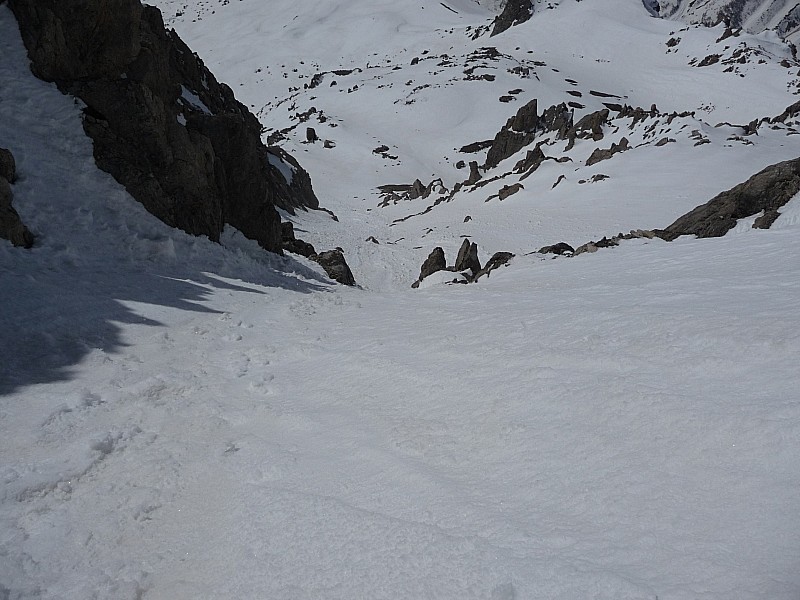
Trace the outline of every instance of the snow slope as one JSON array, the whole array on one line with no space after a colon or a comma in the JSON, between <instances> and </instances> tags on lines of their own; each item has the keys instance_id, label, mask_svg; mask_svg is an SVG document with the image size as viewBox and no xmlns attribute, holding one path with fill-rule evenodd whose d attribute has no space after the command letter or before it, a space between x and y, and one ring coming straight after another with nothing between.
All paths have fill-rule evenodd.
<instances>
[{"instance_id":1,"label":"snow slope","mask_svg":"<svg viewBox=\"0 0 800 600\"><path fill-rule=\"evenodd\" d=\"M800 297L800 198L795 198L768 232L742 225L723 239L636 242L572 259L523 255L541 244L663 223L768 164L797 152L789 128L762 128L749 144L730 139L738 130L696 120L664 147L643 146L599 164L609 181L579 185L578 161L596 145L576 143L568 191L540 201L562 166L550 162L525 182L527 194L489 203L464 196L394 226L392 221L425 205L379 208L375 185L437 174L453 184L453 147L492 136L517 106L495 100L519 78L497 67L497 81L464 81L435 88L434 61L420 61L418 100L393 114L392 68L366 70L366 60L384 61L412 41L402 70L424 49L464 56L486 42L463 34L491 18L474 3L451 4L457 15L432 2L378 3L382 18L370 21L360 1L316 3L316 30L295 2L196 4L204 19L174 21L191 43L208 43L201 55L251 103L282 102L301 74L357 65L364 69L331 87L297 91L293 112L280 105L260 113L266 125L279 130L314 103L334 120L335 149L301 143L302 129L283 141L310 171L322 201L339 215L338 224L319 212L292 217L305 238L345 247L364 290L332 285L310 261L266 255L234 231L226 231L222 246L172 230L148 215L110 177L96 170L75 103L31 76L10 11L0 5L0 144L12 148L20 168L14 204L39 241L30 253L0 243L0 598L86 599L331 598L796 599L800 591L799 454L800 431L798 301ZM549 64L520 85L550 102L562 99L555 78L580 76L580 90L600 89L676 106L697 95L742 92L743 101L708 108L708 118L743 120L777 113L793 100L775 63L740 76L696 69L641 40L669 40L669 32L620 1L622 25L608 33L642 41L642 54L675 63L649 72L644 61L623 63L643 85L629 90L618 71L593 57L622 61L607 44L574 61L568 44L555 44L558 23L602 18L587 2L540 14L503 40L505 54L538 32L535 53ZM468 233L489 251L512 248L518 257L476 285L408 289L423 257L436 242L455 248ZM286 61L287 80L260 74L250 68ZM360 14L374 37L353 41L348 28ZM390 144L400 161L371 155L378 143ZM685 34L704 45L716 34L697 29ZM695 147L690 131L696 127L711 141ZM237 64L231 38L249 48ZM599 147L619 138L610 129ZM401 42L386 31L409 33ZM637 128L630 141L647 141ZM363 242L372 233L384 243Z\"/></svg>"}]
</instances>

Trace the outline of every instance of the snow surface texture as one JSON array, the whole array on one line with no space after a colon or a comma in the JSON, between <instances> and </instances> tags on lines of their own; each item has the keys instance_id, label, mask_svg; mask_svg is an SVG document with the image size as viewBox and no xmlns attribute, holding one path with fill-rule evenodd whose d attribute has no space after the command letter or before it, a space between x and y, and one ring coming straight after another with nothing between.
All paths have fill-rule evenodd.
<instances>
[{"instance_id":1,"label":"snow surface texture","mask_svg":"<svg viewBox=\"0 0 800 600\"><path fill-rule=\"evenodd\" d=\"M688 66L690 54L713 43L720 31L686 30L677 52L664 53L670 24L649 18L638 3L617 1L603 14L585 2L541 13L495 41L509 57L533 51L548 64L526 81L495 67L496 80L445 82L432 61L420 61L413 104L393 104L421 51L465 56L487 41L469 34L492 16L470 0L448 3L377 2L326 0L299 14L297 2L244 0L227 4L197 2L172 24L245 100L259 106L266 126L282 130L311 105L331 116L336 148L302 143L303 126L282 141L310 170L323 204L339 214L339 223L318 212L292 217L302 238L344 247L365 290L333 285L309 260L270 256L229 229L221 246L171 230L146 213L110 177L96 170L75 103L31 76L11 13L0 5L0 144L13 150L20 171L14 205L39 241L31 252L0 244L0 599L402 598L716 600L721 598L795 600L800 593L800 398L798 303L800 296L800 198L793 199L769 231L753 230L747 220L721 240L637 241L569 260L524 253L548 242L579 241L629 227L661 226L768 164L797 154L797 143L786 128L763 128L746 143L731 139L737 130L707 124L776 115L795 99L776 60L740 75ZM611 179L594 184L576 182L598 171L580 167L593 148L619 140L610 128L602 142L578 141L564 182L549 190L563 165L548 161L513 198L484 202L489 186L395 225L393 220L425 208L425 199L379 209L375 185L441 176L448 186L456 180L453 147L491 137L522 102L538 95L544 108L578 86L589 109L601 107L589 88L629 96L629 103L679 110L708 106L666 147L641 146L597 165ZM476 285L407 288L432 245L443 244L451 261L463 235L471 235L484 252L512 250L517 258ZM358 67L359 72L305 91L301 84L316 71ZM516 106L495 99L513 84L526 89ZM390 145L398 160L372 155L379 142ZM617 52L610 39L626 39L638 52ZM692 128L710 141L695 147Z\"/></svg>"}]
</instances>

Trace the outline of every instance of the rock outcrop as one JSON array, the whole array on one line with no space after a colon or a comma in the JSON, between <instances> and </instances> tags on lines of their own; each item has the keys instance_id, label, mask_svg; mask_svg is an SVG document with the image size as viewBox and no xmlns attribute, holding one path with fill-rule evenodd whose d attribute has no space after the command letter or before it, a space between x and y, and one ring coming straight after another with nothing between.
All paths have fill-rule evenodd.
<instances>
[{"instance_id":1,"label":"rock outcrop","mask_svg":"<svg viewBox=\"0 0 800 600\"><path fill-rule=\"evenodd\" d=\"M590 166L602 161L610 159L617 153L626 151L630 148L628 138L623 137L618 144L613 142L609 149L596 148L589 157L586 162L586 166Z\"/></svg>"},{"instance_id":2,"label":"rock outcrop","mask_svg":"<svg viewBox=\"0 0 800 600\"><path fill-rule=\"evenodd\" d=\"M428 257L422 266L419 278L412 284L412 288L418 288L423 280L434 273L441 271L447 271L458 273L462 276L454 278L450 283L467 284L477 282L480 277L487 275L495 269L508 263L515 255L509 252L496 252L489 260L484 267L481 267L478 255L478 249L477 244L465 238L460 248L454 266L447 266L444 252L441 247L435 248Z\"/></svg>"},{"instance_id":3,"label":"rock outcrop","mask_svg":"<svg viewBox=\"0 0 800 600\"><path fill-rule=\"evenodd\" d=\"M484 167L488 169L496 166L503 160L511 156L532 142L538 134L545 132L558 132L559 139L563 139L572 127L572 111L563 103L549 107L542 115L538 114L538 100L533 99L519 109L515 115L509 119L502 129L497 133L488 152Z\"/></svg>"},{"instance_id":4,"label":"rock outcrop","mask_svg":"<svg viewBox=\"0 0 800 600\"><path fill-rule=\"evenodd\" d=\"M559 242L559 243L543 247L537 251L543 254L551 254L562 255L566 254L570 255L574 253L575 249L570 245L565 242Z\"/></svg>"},{"instance_id":5,"label":"rock outcrop","mask_svg":"<svg viewBox=\"0 0 800 600\"><path fill-rule=\"evenodd\" d=\"M507 264L515 255L509 252L496 252L487 262L483 269L480 270L474 278L476 282L481 277L485 275L489 275L492 271Z\"/></svg>"},{"instance_id":6,"label":"rock outcrop","mask_svg":"<svg viewBox=\"0 0 800 600\"><path fill-rule=\"evenodd\" d=\"M344 255L340 248L335 249L311 256L310 259L321 265L330 278L344 285L353 286L356 284L354 277L349 267L346 262Z\"/></svg>"},{"instance_id":7,"label":"rock outcrop","mask_svg":"<svg viewBox=\"0 0 800 600\"><path fill-rule=\"evenodd\" d=\"M469 271L473 278L481 270L481 266L478 255L478 249L477 244L465 239L462 244L457 255L455 266L455 271L462 272Z\"/></svg>"},{"instance_id":8,"label":"rock outcrop","mask_svg":"<svg viewBox=\"0 0 800 600\"><path fill-rule=\"evenodd\" d=\"M444 251L441 247L436 247L424 262L421 268L420 275L417 281L421 281L433 273L443 270L447 268Z\"/></svg>"},{"instance_id":9,"label":"rock outcrop","mask_svg":"<svg viewBox=\"0 0 800 600\"><path fill-rule=\"evenodd\" d=\"M84 101L84 130L93 139L96 164L117 179L146 209L169 225L217 241L224 225L230 224L268 250L280 253L282 244L280 220L275 205L291 210L299 206L318 207L307 173L282 150L265 147L261 141L261 125L245 106L236 100L230 88L218 82L201 61L174 32L166 30L159 10L135 0L8 0L8 4L16 15L34 74Z\"/></svg>"},{"instance_id":10,"label":"rock outcrop","mask_svg":"<svg viewBox=\"0 0 800 600\"><path fill-rule=\"evenodd\" d=\"M768 228L779 215L779 209L800 192L800 157L769 166L751 177L747 181L719 194L708 202L685 214L665 229L656 232L660 238L671 241L682 235L695 235L702 238L723 236L736 225L737 220L763 212L764 214L753 226L759 228Z\"/></svg>"},{"instance_id":11,"label":"rock outcrop","mask_svg":"<svg viewBox=\"0 0 800 600\"><path fill-rule=\"evenodd\" d=\"M603 127L608 120L610 111L606 108L586 115L579 120L575 125L570 128L565 136L570 140L566 149L569 150L573 147L577 138L586 139L591 139L595 141L601 140L604 136Z\"/></svg>"},{"instance_id":12,"label":"rock outcrop","mask_svg":"<svg viewBox=\"0 0 800 600\"><path fill-rule=\"evenodd\" d=\"M319 264L330 278L344 285L352 286L356 284L355 279L340 248L324 252L318 254L312 244L296 237L293 224L289 222L281 222L282 247L284 251L303 256Z\"/></svg>"},{"instance_id":13,"label":"rock outcrop","mask_svg":"<svg viewBox=\"0 0 800 600\"><path fill-rule=\"evenodd\" d=\"M7 239L15 246L27 248L32 248L34 241L34 237L21 220L18 214L12 205L13 194L10 186L16 179L16 170L14 158L10 151L0 148L0 238Z\"/></svg>"},{"instance_id":14,"label":"rock outcrop","mask_svg":"<svg viewBox=\"0 0 800 600\"><path fill-rule=\"evenodd\" d=\"M530 19L533 12L533 5L532 0L507 0L502 12L494 21L494 25L491 34L493 36L500 34L515 25L525 22Z\"/></svg>"},{"instance_id":15,"label":"rock outcrop","mask_svg":"<svg viewBox=\"0 0 800 600\"><path fill-rule=\"evenodd\" d=\"M296 238L292 222L285 222L281 224L282 236L282 246L283 250L309 258L317 254L313 245L300 239Z\"/></svg>"}]
</instances>

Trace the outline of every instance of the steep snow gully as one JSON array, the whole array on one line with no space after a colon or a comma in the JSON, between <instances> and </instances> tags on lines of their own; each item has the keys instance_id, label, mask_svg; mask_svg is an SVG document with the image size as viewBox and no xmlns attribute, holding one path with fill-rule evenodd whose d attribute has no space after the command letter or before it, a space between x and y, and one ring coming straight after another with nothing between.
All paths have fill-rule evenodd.
<instances>
[{"instance_id":1,"label":"steep snow gully","mask_svg":"<svg viewBox=\"0 0 800 600\"><path fill-rule=\"evenodd\" d=\"M800 595L800 316L800 196L787 201L768 230L751 227L759 215L742 218L723 238L638 238L576 257L541 255L536 249L562 240L573 245L639 227L660 228L769 165L798 157L796 115L774 119L797 100L797 65L788 46L769 33L721 38L726 31L651 18L637 0L565 1L490 39L493 12L473 1L361 0L157 2L167 21L259 118L269 139L297 157L312 177L322 210L280 215L314 245L343 248L361 287L339 286L304 256L270 254L228 225L217 243L169 227L145 211L111 176L97 169L79 103L32 76L12 12L0 4L0 143L16 157L13 205L37 240L29 251L0 239L0 594L2 600L402 599L796 600ZM538 130L530 145L484 170L488 148L462 153L463 146L493 139L512 115L536 97L542 110L569 101L575 122L610 105L623 104L573 140ZM446 277L411 290L423 259L438 245L451 263L464 239L477 241L481 265L497 250L515 254L510 263L471 285L446 285ZM428 195L387 197L378 186L412 185L417 178ZM626 137L630 148L587 167L587 158ZM471 170L459 162L478 162L480 180L454 191ZM516 193L499 200L499 190L520 183Z\"/></svg>"}]
</instances>

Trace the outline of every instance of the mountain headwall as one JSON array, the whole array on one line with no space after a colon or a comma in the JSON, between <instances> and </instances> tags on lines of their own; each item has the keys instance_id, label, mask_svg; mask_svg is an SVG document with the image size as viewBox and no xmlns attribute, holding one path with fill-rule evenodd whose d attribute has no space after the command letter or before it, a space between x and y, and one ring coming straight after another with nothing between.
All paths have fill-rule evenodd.
<instances>
[{"instance_id":1,"label":"mountain headwall","mask_svg":"<svg viewBox=\"0 0 800 600\"><path fill-rule=\"evenodd\" d=\"M741 28L753 33L758 33L767 29L772 29L782 37L790 41L797 42L800 37L800 3L794 0L643 0L645 7L654 15L669 19L679 20L689 23L713 26L723 22L734 28Z\"/></svg>"},{"instance_id":2,"label":"mountain headwall","mask_svg":"<svg viewBox=\"0 0 800 600\"><path fill-rule=\"evenodd\" d=\"M217 80L174 31L166 30L159 10L135 0L8 0L8 4L16 16L35 76L56 83L62 92L72 94L84 102L84 129L93 141L96 164L124 185L134 198L165 223L217 241L225 224L230 224L268 250L281 253L281 228L276 206L291 210L296 207L319 207L308 174L282 150L263 146L260 123L234 96L230 88Z\"/></svg>"}]
</instances>

